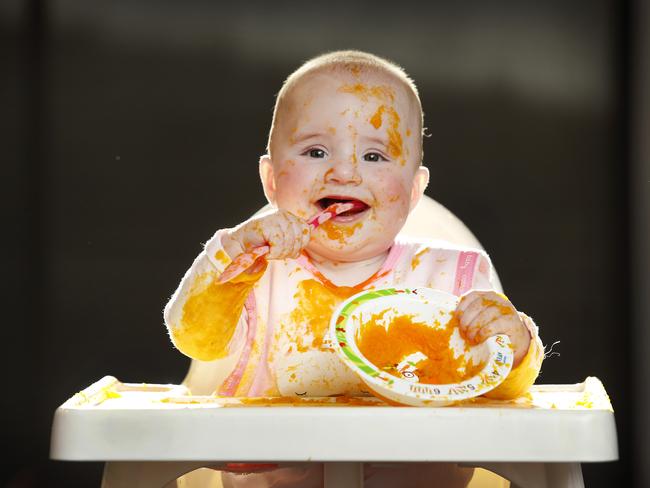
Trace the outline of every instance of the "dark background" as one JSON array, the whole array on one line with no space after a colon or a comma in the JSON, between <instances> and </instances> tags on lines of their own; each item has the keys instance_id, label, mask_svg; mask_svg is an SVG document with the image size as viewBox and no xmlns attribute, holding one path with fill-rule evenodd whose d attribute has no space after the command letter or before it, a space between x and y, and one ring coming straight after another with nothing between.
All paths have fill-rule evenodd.
<instances>
[{"instance_id":1,"label":"dark background","mask_svg":"<svg viewBox=\"0 0 650 488\"><path fill-rule=\"evenodd\" d=\"M643 2L609 0L489 2L320 2L229 2L152 0L38 1L0 1L0 123L2 168L4 348L3 444L8 447L0 480L7 487L99 485L102 464L48 461L49 431L55 408L75 393L107 374L126 382L179 383L190 361L172 348L163 327L162 308L188 266L215 229L239 223L265 203L255 165L264 150L275 96L286 76L308 58L332 49L357 48L396 60L415 79L420 91L430 138L425 139L425 162L433 175L427 192L466 222L491 255L510 299L538 322L543 340L561 354L545 361L539 383L574 383L595 375L605 383L616 412L620 454L619 462L582 465L587 486L648 486L646 419L642 405L647 396L646 328L648 288L644 272L647 220L638 203L647 204L645 122L640 103L648 100L639 60L647 44L641 34Z\"/></svg>"}]
</instances>

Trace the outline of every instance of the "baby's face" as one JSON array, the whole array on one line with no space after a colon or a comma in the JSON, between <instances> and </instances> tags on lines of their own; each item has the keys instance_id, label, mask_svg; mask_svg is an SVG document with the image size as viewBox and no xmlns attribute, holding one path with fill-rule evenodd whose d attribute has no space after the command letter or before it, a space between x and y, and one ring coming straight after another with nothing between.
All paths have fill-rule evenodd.
<instances>
[{"instance_id":1,"label":"baby's face","mask_svg":"<svg viewBox=\"0 0 650 488\"><path fill-rule=\"evenodd\" d=\"M357 77L352 72L349 76L324 72L305 77L291 92L284 110L278 117L270 161L263 158L261 168L262 179L268 198L279 207L307 219L336 201L361 201L364 207L354 213L337 216L317 229L307 250L328 259L340 261L357 261L377 256L389 248L424 189L428 176L426 168L420 167L419 133L420 129L419 113L404 88L394 81L376 76Z\"/></svg>"}]
</instances>

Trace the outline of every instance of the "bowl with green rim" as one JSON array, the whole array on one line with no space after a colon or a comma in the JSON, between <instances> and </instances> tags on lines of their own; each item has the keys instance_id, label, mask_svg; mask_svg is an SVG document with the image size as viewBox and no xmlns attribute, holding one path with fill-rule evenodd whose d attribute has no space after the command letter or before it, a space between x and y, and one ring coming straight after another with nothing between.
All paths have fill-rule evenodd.
<instances>
[{"instance_id":1,"label":"bowl with green rim","mask_svg":"<svg viewBox=\"0 0 650 488\"><path fill-rule=\"evenodd\" d=\"M490 337L480 344L472 345L465 342L453 320L454 314L459 298L449 293L428 288L385 288L360 292L344 301L332 315L329 332L333 347L345 364L355 372L374 394L392 403L403 405L436 407L448 405L487 393L499 385L509 374L513 361L513 349L507 335L501 334ZM432 383L425 371L424 364L433 364L422 350L410 350L398 359L391 357L391 364L374 364L361 351L359 347L363 331L370 324L383 326L387 334L401 317L407 317L410 323L414 324L422 330L423 325L440 331L445 329L448 342L439 347L451 349L447 356L460 364L457 371L458 381L451 383Z\"/></svg>"}]
</instances>

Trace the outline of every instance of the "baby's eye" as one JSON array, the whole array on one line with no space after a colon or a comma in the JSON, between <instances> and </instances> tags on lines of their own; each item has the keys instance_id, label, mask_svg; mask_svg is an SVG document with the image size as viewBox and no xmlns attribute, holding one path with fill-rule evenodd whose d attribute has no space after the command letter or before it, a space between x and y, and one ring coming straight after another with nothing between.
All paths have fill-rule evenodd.
<instances>
[{"instance_id":1,"label":"baby's eye","mask_svg":"<svg viewBox=\"0 0 650 488\"><path fill-rule=\"evenodd\" d=\"M308 150L304 153L301 155L307 155L312 158L325 158L326 154L324 150L317 148L313 148Z\"/></svg>"},{"instance_id":2,"label":"baby's eye","mask_svg":"<svg viewBox=\"0 0 650 488\"><path fill-rule=\"evenodd\" d=\"M371 152L366 154L363 156L364 161L372 162L387 161L389 160L379 153L375 152Z\"/></svg>"}]
</instances>

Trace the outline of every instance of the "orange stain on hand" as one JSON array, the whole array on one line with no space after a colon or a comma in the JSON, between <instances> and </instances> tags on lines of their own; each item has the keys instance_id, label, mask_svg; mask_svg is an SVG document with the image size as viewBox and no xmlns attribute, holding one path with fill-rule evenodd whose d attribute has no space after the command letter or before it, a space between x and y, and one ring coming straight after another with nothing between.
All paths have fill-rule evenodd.
<instances>
[{"instance_id":1,"label":"orange stain on hand","mask_svg":"<svg viewBox=\"0 0 650 488\"><path fill-rule=\"evenodd\" d=\"M380 323L384 313L376 314L360 328L357 334L357 345L363 356L380 369L384 369L390 374L400 377L397 365L410 355L419 351L427 357L413 364L420 383L433 384L447 384L460 382L475 375L483 368L483 364L474 365L470 359L469 363L463 355L455 356L449 342L457 320L453 318L442 328L433 328L424 323L414 322L409 315L395 316L387 326Z\"/></svg>"},{"instance_id":2,"label":"orange stain on hand","mask_svg":"<svg viewBox=\"0 0 650 488\"><path fill-rule=\"evenodd\" d=\"M514 312L512 308L508 306L497 301L488 299L482 298L482 305L487 308L488 307L496 307L502 315L512 315Z\"/></svg>"}]
</instances>

